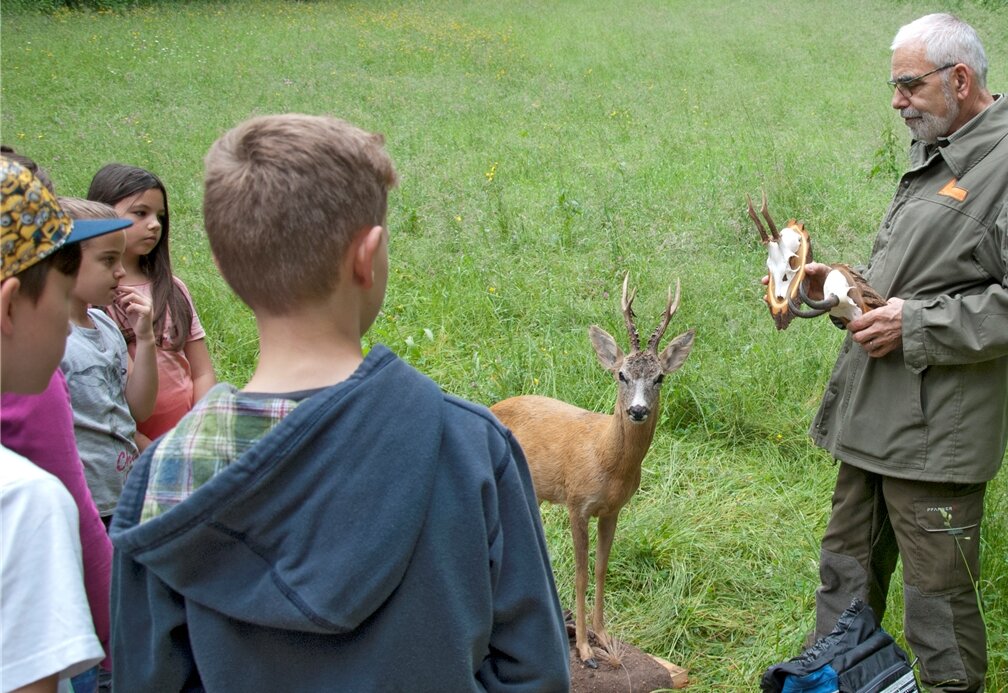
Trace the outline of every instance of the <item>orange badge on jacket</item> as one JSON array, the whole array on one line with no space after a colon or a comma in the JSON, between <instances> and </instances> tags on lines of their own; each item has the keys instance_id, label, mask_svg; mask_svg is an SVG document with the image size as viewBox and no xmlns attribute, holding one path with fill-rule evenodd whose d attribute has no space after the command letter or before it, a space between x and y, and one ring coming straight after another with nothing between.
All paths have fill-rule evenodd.
<instances>
[{"instance_id":1,"label":"orange badge on jacket","mask_svg":"<svg viewBox=\"0 0 1008 693\"><path fill-rule=\"evenodd\" d=\"M940 195L947 196L952 198L959 202L963 202L966 198L968 194L968 190L956 186L957 179L953 178L937 193Z\"/></svg>"}]
</instances>

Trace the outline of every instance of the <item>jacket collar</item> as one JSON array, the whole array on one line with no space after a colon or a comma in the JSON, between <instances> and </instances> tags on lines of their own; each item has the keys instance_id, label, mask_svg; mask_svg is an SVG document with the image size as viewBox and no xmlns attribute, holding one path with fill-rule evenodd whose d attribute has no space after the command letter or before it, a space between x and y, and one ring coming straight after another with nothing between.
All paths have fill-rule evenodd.
<instances>
[{"instance_id":1,"label":"jacket collar","mask_svg":"<svg viewBox=\"0 0 1008 693\"><path fill-rule=\"evenodd\" d=\"M1008 101L1003 94L995 94L995 102L978 114L950 136L938 138L937 143L932 145L916 140L911 145L911 163L915 169L929 164L939 153L956 178L961 178L980 161L1003 139L1008 135Z\"/></svg>"}]
</instances>

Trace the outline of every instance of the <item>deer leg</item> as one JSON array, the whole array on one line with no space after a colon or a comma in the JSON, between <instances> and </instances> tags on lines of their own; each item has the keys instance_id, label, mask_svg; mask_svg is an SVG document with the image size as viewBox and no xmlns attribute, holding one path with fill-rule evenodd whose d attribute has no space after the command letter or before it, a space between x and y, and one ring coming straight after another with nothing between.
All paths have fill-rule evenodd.
<instances>
[{"instance_id":1,"label":"deer leg","mask_svg":"<svg viewBox=\"0 0 1008 693\"><path fill-rule=\"evenodd\" d=\"M585 601L587 586L588 562L588 518L584 516L573 508L569 508L569 513L575 557L575 644L582 663L589 668L597 668L597 663L594 658L594 653L588 641L586 625Z\"/></svg>"},{"instance_id":2,"label":"deer leg","mask_svg":"<svg viewBox=\"0 0 1008 693\"><path fill-rule=\"evenodd\" d=\"M594 631L605 649L609 652L613 652L612 643L605 629L604 620L604 590L610 551L614 538L618 517L618 512L608 516L599 516L598 521L597 544L595 568L595 590L592 621Z\"/></svg>"}]
</instances>

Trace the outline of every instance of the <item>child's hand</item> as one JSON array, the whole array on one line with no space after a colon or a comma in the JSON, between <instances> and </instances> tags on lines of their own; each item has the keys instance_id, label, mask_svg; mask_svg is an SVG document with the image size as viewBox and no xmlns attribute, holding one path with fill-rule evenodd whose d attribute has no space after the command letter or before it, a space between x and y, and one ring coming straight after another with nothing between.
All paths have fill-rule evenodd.
<instances>
[{"instance_id":1,"label":"child's hand","mask_svg":"<svg viewBox=\"0 0 1008 693\"><path fill-rule=\"evenodd\" d=\"M154 338L151 299L131 287L120 286L117 290L116 305L125 315L135 340L136 348L130 363L125 393L131 414L136 421L146 421L154 411L159 385L156 358L157 347Z\"/></svg>"},{"instance_id":2,"label":"child's hand","mask_svg":"<svg viewBox=\"0 0 1008 693\"><path fill-rule=\"evenodd\" d=\"M148 298L131 287L120 286L117 290L118 294L117 303L127 314L132 328L138 343L142 341L154 342L152 315L152 304Z\"/></svg>"}]
</instances>

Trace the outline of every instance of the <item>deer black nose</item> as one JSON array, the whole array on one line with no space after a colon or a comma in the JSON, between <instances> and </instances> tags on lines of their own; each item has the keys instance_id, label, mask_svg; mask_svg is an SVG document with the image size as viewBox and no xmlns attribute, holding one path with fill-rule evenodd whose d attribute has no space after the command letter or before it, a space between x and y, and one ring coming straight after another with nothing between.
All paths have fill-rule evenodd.
<instances>
[{"instance_id":1,"label":"deer black nose","mask_svg":"<svg viewBox=\"0 0 1008 693\"><path fill-rule=\"evenodd\" d=\"M642 422L647 419L649 412L647 407L639 405L635 405L628 408L627 412L630 418L635 422Z\"/></svg>"}]
</instances>

